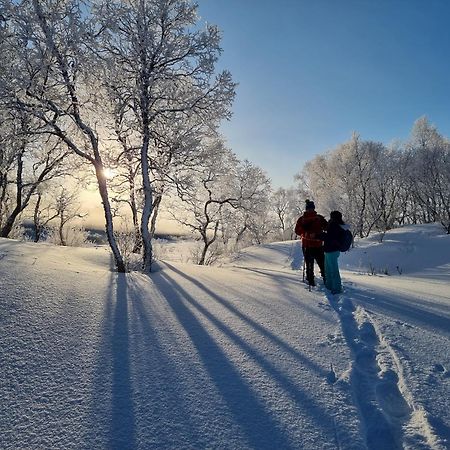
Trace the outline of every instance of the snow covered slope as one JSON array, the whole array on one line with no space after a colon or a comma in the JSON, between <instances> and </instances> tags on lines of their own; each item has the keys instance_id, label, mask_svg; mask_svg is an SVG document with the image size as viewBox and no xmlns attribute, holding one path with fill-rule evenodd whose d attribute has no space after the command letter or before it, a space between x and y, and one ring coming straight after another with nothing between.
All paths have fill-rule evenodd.
<instances>
[{"instance_id":1,"label":"snow covered slope","mask_svg":"<svg viewBox=\"0 0 450 450\"><path fill-rule=\"evenodd\" d=\"M335 298L319 287L310 293L301 282L301 253L297 241L247 248L239 257L222 268L202 267L165 261L150 278L137 273L122 275L110 272L111 258L106 249L77 249L0 240L0 449L34 448L177 449L227 448L234 449L344 449L447 448L450 441L450 360L450 312L448 259L426 254L429 264L418 267L435 277L420 278L399 258L405 273L389 276L368 276L358 266L357 250L374 247L382 255L382 246L369 241L341 258L350 270L344 272L345 294ZM450 255L449 239L434 230L425 238L412 228L407 237L413 242L420 237L435 242Z\"/></svg>"}]
</instances>

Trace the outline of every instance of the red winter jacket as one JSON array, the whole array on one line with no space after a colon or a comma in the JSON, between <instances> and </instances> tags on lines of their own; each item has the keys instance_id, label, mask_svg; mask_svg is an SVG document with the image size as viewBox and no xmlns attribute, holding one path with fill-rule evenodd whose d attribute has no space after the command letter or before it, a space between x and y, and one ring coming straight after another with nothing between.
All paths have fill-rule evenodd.
<instances>
[{"instance_id":1,"label":"red winter jacket","mask_svg":"<svg viewBox=\"0 0 450 450\"><path fill-rule=\"evenodd\" d=\"M327 226L327 222L325 218L321 215L317 214L317 212L313 210L307 210L298 220L296 224L295 231L297 235L301 236L302 242L302 247L308 248L315 247L320 247L323 245L323 241L314 236L326 230Z\"/></svg>"}]
</instances>

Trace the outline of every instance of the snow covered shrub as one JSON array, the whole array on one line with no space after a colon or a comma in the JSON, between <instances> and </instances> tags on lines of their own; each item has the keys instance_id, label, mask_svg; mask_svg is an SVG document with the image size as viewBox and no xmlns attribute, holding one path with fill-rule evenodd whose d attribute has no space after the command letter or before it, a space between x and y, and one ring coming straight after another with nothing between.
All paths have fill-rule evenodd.
<instances>
[{"instance_id":1,"label":"snow covered shrub","mask_svg":"<svg viewBox=\"0 0 450 450\"><path fill-rule=\"evenodd\" d=\"M227 255L227 251L225 246L221 243L217 241L214 243L209 247L207 255L205 261L205 265L212 265L216 263L222 258Z\"/></svg>"},{"instance_id":2,"label":"snow covered shrub","mask_svg":"<svg viewBox=\"0 0 450 450\"><path fill-rule=\"evenodd\" d=\"M47 242L57 245L75 247L86 247L89 243L89 232L82 226L69 226L61 230L55 227L48 228L48 233L46 241Z\"/></svg>"},{"instance_id":3,"label":"snow covered shrub","mask_svg":"<svg viewBox=\"0 0 450 450\"><path fill-rule=\"evenodd\" d=\"M154 239L153 242L153 259L154 261L159 260L168 259L167 257L169 253L168 240L166 239Z\"/></svg>"},{"instance_id":4,"label":"snow covered shrub","mask_svg":"<svg viewBox=\"0 0 450 450\"><path fill-rule=\"evenodd\" d=\"M127 272L131 270L139 270L140 268L141 255L137 254L133 252L135 245L135 237L134 233L126 229L122 231L115 231L114 233L118 246L123 258L125 266Z\"/></svg>"},{"instance_id":5,"label":"snow covered shrub","mask_svg":"<svg viewBox=\"0 0 450 450\"><path fill-rule=\"evenodd\" d=\"M198 242L191 250L191 259L193 263L203 265L212 265L216 263L227 253L224 245L220 242L216 241L208 247L204 261L202 262L204 247L203 243Z\"/></svg>"},{"instance_id":6,"label":"snow covered shrub","mask_svg":"<svg viewBox=\"0 0 450 450\"><path fill-rule=\"evenodd\" d=\"M203 246L201 242L196 242L196 243L192 248L190 252L190 257L193 263L198 265L201 259L201 258Z\"/></svg>"},{"instance_id":7,"label":"snow covered shrub","mask_svg":"<svg viewBox=\"0 0 450 450\"><path fill-rule=\"evenodd\" d=\"M9 239L10 238L22 241L26 241L30 240L29 236L27 236L25 228L21 225L19 224L13 227L9 235Z\"/></svg>"}]
</instances>

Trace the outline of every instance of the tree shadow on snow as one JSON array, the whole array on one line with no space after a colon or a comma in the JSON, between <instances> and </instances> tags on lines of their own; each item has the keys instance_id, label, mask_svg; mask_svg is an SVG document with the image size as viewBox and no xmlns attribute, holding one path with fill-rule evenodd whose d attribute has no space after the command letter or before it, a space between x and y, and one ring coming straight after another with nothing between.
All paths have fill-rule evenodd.
<instances>
[{"instance_id":1,"label":"tree shadow on snow","mask_svg":"<svg viewBox=\"0 0 450 450\"><path fill-rule=\"evenodd\" d=\"M129 341L128 318L127 275L122 273L117 274L116 297L116 302L114 310L112 342L112 394L110 439L110 448L115 448L119 449L128 448L133 448L135 443L135 428L134 411L130 370L130 350Z\"/></svg>"},{"instance_id":2,"label":"tree shadow on snow","mask_svg":"<svg viewBox=\"0 0 450 450\"><path fill-rule=\"evenodd\" d=\"M135 362L133 372L134 390L140 394L136 400L136 414L140 422L139 438L149 447L161 449L185 448L188 441L190 448L205 448L204 422L199 420L193 409L193 402L188 393L192 386L198 384L198 372L185 359L184 349L178 352L177 330L171 330L167 322L165 298L161 303L152 292L144 291L134 278L128 285L130 308L131 353ZM149 445L152 441L154 446Z\"/></svg>"},{"instance_id":3,"label":"tree shadow on snow","mask_svg":"<svg viewBox=\"0 0 450 450\"><path fill-rule=\"evenodd\" d=\"M329 371L316 364L310 359L298 351L289 344L262 325L257 322L234 306L215 293L201 282L187 275L168 263L166 263L167 267L193 284L201 289L218 303L231 312L246 324L251 327L262 336L268 339L282 350L291 355L298 360L299 365L306 367L311 370L317 372L320 377L325 378ZM316 314L318 312L312 311Z\"/></svg>"},{"instance_id":4,"label":"tree shadow on snow","mask_svg":"<svg viewBox=\"0 0 450 450\"><path fill-rule=\"evenodd\" d=\"M383 293L382 295L375 294L370 297L359 292L357 288L347 288L348 294L358 303L368 307L379 308L397 317L401 320L406 320L429 329L432 331L438 330L443 334L450 335L450 317L443 316L441 312L435 312L430 309L431 303L417 299L410 299L407 295L397 294L390 292Z\"/></svg>"},{"instance_id":5,"label":"tree shadow on snow","mask_svg":"<svg viewBox=\"0 0 450 450\"><path fill-rule=\"evenodd\" d=\"M85 437L87 447L104 447L114 450L136 447L135 417L130 369L130 356L128 323L127 274L117 273L111 273L110 289L106 298L101 333L98 357L93 378L91 411L89 436Z\"/></svg>"},{"instance_id":6,"label":"tree shadow on snow","mask_svg":"<svg viewBox=\"0 0 450 450\"><path fill-rule=\"evenodd\" d=\"M326 411L320 406L285 373L279 369L260 352L252 346L216 317L180 286L165 272L161 272L152 277L179 322L188 334L199 355L206 370L233 416L236 423L240 425L251 447L260 449L265 448L280 448L287 449L299 446L290 442L273 415L267 408L263 401L240 374L227 355L217 343L215 338L208 333L204 326L192 311L192 307L212 324L247 355L273 379L311 420L317 428L327 429L332 428L332 419ZM208 293L218 300L218 296L209 291Z\"/></svg>"}]
</instances>

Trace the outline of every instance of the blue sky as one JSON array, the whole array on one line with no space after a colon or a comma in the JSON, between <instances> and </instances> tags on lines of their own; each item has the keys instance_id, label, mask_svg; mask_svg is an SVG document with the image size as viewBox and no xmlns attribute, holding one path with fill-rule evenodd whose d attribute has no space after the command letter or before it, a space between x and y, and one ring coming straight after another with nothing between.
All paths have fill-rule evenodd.
<instances>
[{"instance_id":1,"label":"blue sky","mask_svg":"<svg viewBox=\"0 0 450 450\"><path fill-rule=\"evenodd\" d=\"M247 158L267 171L276 186L291 186L295 174L307 160L334 147L350 138L352 131L358 131L363 138L388 143L395 139L406 139L415 120L425 114L444 135L450 136L450 8L449 0L198 0L201 19L219 26L223 33L222 45L223 51L218 67L228 69L239 84L231 121L223 125L222 130L231 148L242 158Z\"/></svg>"}]
</instances>

